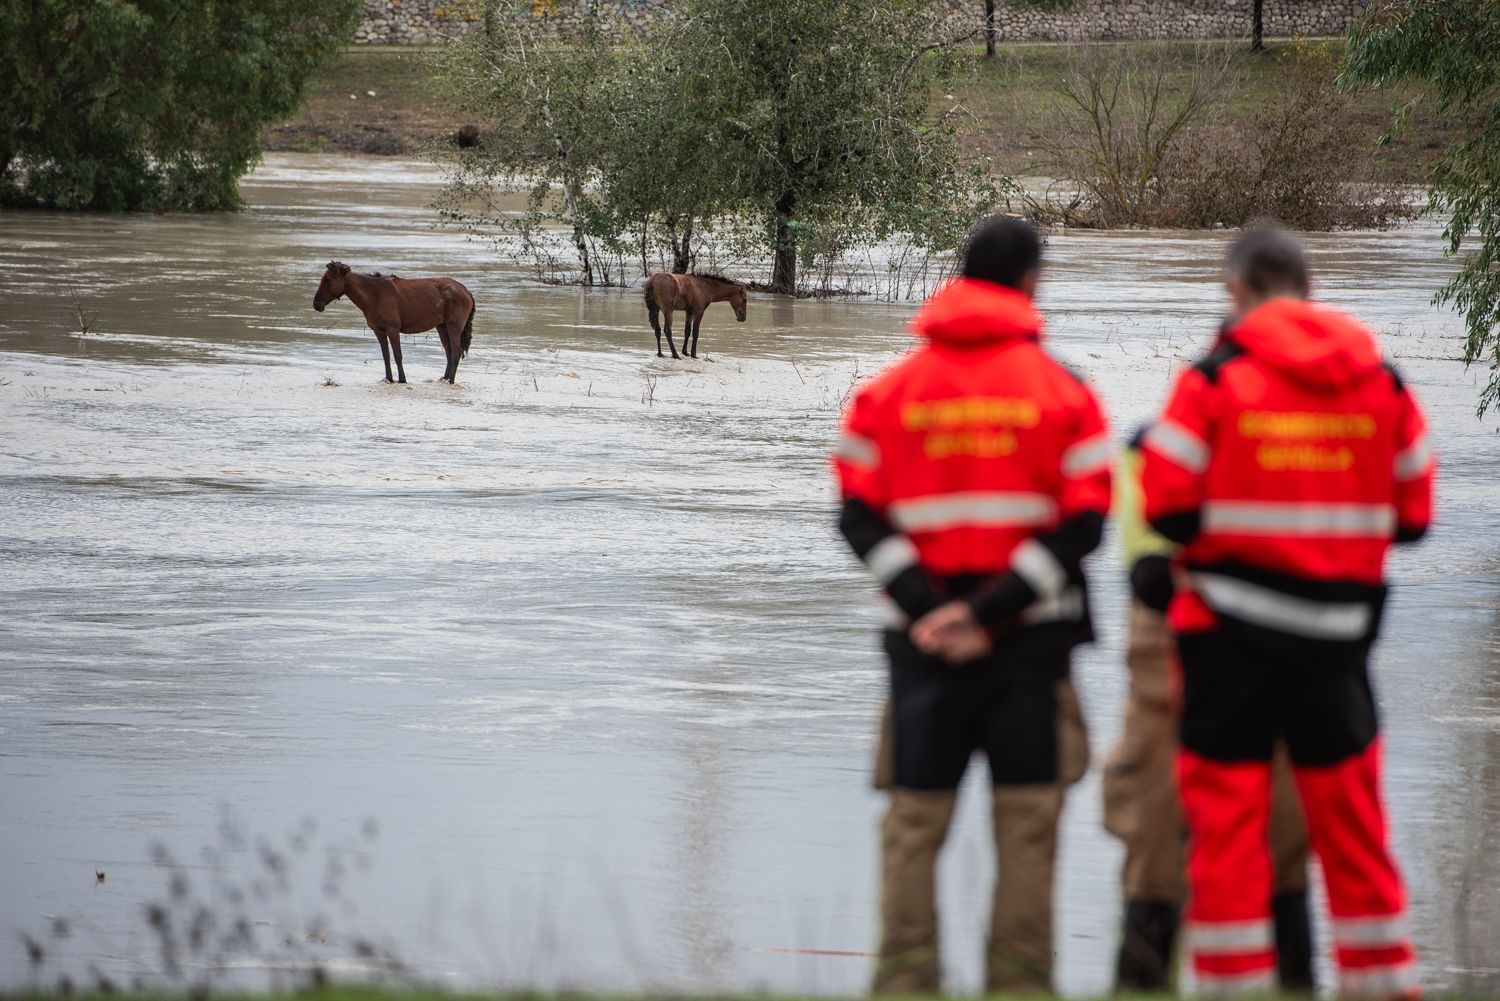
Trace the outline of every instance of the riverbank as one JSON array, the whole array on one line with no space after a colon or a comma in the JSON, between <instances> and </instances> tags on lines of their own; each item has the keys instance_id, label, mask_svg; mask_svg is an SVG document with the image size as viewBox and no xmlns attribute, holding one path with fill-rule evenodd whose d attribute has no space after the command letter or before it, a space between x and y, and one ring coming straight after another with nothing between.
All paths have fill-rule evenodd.
<instances>
[{"instance_id":1,"label":"riverbank","mask_svg":"<svg viewBox=\"0 0 1500 1001\"><path fill-rule=\"evenodd\" d=\"M468 119L452 100L443 95L430 49L403 47L354 47L314 85L308 103L297 117L267 129L261 143L267 151L322 152L379 155L414 155L436 143L448 142ZM1070 47L1045 44L1009 44L992 60L983 60L976 49L977 72L954 96L970 117L966 141L971 151L988 155L998 173L1017 176L1038 172L1057 97L1053 90L1069 59ZM1423 186L1450 132L1417 116L1407 134L1381 148L1375 140L1389 127L1395 105L1404 95L1390 90L1356 95L1349 102L1347 116L1356 134L1368 137L1370 153L1385 180ZM1223 111L1230 122L1251 122L1275 101L1286 85L1287 64L1299 42L1275 39L1264 55L1243 60ZM1119 45L1165 54L1178 64L1178 75L1187 76L1196 48L1192 42L1130 42ZM1329 58L1319 73L1333 91L1337 59ZM1339 42L1327 43L1336 57Z\"/></svg>"}]
</instances>

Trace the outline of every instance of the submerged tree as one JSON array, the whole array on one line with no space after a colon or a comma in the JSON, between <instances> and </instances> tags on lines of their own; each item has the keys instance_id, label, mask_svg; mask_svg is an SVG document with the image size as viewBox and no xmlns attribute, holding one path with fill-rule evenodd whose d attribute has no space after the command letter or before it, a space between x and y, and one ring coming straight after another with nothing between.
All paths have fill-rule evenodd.
<instances>
[{"instance_id":1,"label":"submerged tree","mask_svg":"<svg viewBox=\"0 0 1500 1001\"><path fill-rule=\"evenodd\" d=\"M1480 417L1500 400L1500 247L1500 46L1500 5L1491 0L1383 0L1372 5L1351 30L1340 84L1346 88L1381 87L1408 81L1425 85L1426 95L1435 100L1437 114L1459 130L1434 171L1427 210L1448 212L1446 253L1456 255L1468 244L1461 271L1435 295L1436 302L1451 304L1463 313L1467 328L1465 363L1486 360L1491 375L1477 403ZM1398 127L1413 110L1414 100L1398 111Z\"/></svg>"},{"instance_id":2,"label":"submerged tree","mask_svg":"<svg viewBox=\"0 0 1500 1001\"><path fill-rule=\"evenodd\" d=\"M448 78L490 125L484 148L458 156L444 207L451 218L478 228L514 225L499 194L523 185L529 190L528 220L563 223L571 230L584 282L616 281L620 273L601 268L600 248L617 264L635 246L645 267L648 244L665 246L673 269L688 270L705 227L732 227L749 248L773 258L771 286L777 292L798 292L799 253L827 262L848 247L903 233L923 248L954 249L971 219L994 199L993 189L980 165L963 160L957 141L955 116L931 113L937 86L961 65L958 51L942 52L940 14L919 0L684 0L644 38L614 42L594 16L585 13L583 31L563 38L545 34L524 2L482 0L485 28L456 47Z\"/></svg>"},{"instance_id":3,"label":"submerged tree","mask_svg":"<svg viewBox=\"0 0 1500 1001\"><path fill-rule=\"evenodd\" d=\"M982 171L960 155L954 118L930 113L937 86L957 70L954 54L942 52L939 6L914 0L802 0L684 0L665 31L663 50L678 54L692 94L702 95L691 111L713 136L712 155L731 158L710 172L729 187L731 203L743 214L760 220L773 261L770 289L791 294L798 289L799 248L818 235L826 253L852 241L871 242L899 232L935 246L954 247L980 204L992 197Z\"/></svg>"},{"instance_id":4,"label":"submerged tree","mask_svg":"<svg viewBox=\"0 0 1500 1001\"><path fill-rule=\"evenodd\" d=\"M301 103L309 77L337 55L355 31L361 0L328 0L313 6L299 0L243 0L233 3L198 3L187 0L33 0L26 2L0 2L0 204L75 209L137 210L150 209L219 210L238 205L237 181L258 160L260 128L293 112Z\"/></svg>"},{"instance_id":5,"label":"submerged tree","mask_svg":"<svg viewBox=\"0 0 1500 1001\"><path fill-rule=\"evenodd\" d=\"M487 122L485 143L454 160L449 186L439 206L446 217L505 231L513 218L497 195L514 186L527 190L527 212L512 223L524 241L535 241L540 227L558 221L568 228L584 285L610 281L609 270L597 244L614 232L592 186L614 134L617 57L590 7L576 36L563 45L533 16L531 0L484 0L475 4L482 26L451 47L444 62L448 82L465 104Z\"/></svg>"}]
</instances>

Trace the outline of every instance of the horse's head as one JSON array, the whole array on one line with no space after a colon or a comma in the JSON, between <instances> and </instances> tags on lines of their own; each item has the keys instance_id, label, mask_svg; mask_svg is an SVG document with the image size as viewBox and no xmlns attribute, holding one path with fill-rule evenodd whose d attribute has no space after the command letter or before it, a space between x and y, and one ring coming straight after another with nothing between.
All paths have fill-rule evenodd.
<instances>
[{"instance_id":1,"label":"horse's head","mask_svg":"<svg viewBox=\"0 0 1500 1001\"><path fill-rule=\"evenodd\" d=\"M736 315L737 321L742 322L746 321L747 296L745 286L739 286L731 295L728 300Z\"/></svg>"},{"instance_id":2,"label":"horse's head","mask_svg":"<svg viewBox=\"0 0 1500 1001\"><path fill-rule=\"evenodd\" d=\"M322 312L327 304L345 295L345 279L351 270L348 265L335 261L328 264L313 300L313 309Z\"/></svg>"}]
</instances>

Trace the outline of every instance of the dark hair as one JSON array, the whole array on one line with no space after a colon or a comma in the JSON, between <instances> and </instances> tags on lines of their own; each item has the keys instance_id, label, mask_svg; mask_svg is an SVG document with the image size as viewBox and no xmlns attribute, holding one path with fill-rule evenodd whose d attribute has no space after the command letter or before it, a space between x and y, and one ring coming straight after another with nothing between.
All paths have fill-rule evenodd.
<instances>
[{"instance_id":1,"label":"dark hair","mask_svg":"<svg viewBox=\"0 0 1500 1001\"><path fill-rule=\"evenodd\" d=\"M1040 265L1041 243L1035 229L1026 221L1015 217L996 214L981 220L971 231L965 241L961 274L965 277L983 280L1018 289L1023 277Z\"/></svg>"},{"instance_id":2,"label":"dark hair","mask_svg":"<svg viewBox=\"0 0 1500 1001\"><path fill-rule=\"evenodd\" d=\"M1251 293L1259 297L1283 294L1305 297L1309 291L1309 275L1301 244L1289 233L1270 225L1257 225L1243 232L1231 245L1226 260L1226 269L1243 280Z\"/></svg>"}]
</instances>

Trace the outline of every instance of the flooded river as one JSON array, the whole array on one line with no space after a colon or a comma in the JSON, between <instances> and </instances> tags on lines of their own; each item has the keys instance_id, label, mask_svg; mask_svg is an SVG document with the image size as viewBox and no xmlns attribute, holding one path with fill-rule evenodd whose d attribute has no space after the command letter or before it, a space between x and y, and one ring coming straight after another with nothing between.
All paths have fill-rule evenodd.
<instances>
[{"instance_id":1,"label":"flooded river","mask_svg":"<svg viewBox=\"0 0 1500 1001\"><path fill-rule=\"evenodd\" d=\"M910 305L752 298L744 325L716 306L704 322L701 361L658 361L637 292L542 287L429 221L435 178L422 165L275 156L244 185L252 210L232 217L0 215L0 990L34 975L17 932L46 940L48 969L124 977L163 970L143 904L167 898L170 873L188 877L187 893L336 969L357 961L361 936L388 946L423 978L454 986L858 993L867 984L874 936L877 796L866 787L881 676L871 586L836 536L826 455L851 385L903 349ZM1394 561L1395 595L1376 669L1388 738L1388 792L1428 984L1441 989L1500 987L1500 448L1472 414L1476 377L1457 364L1459 321L1427 304L1450 268L1431 224L1392 233L1311 237L1321 296L1370 319L1428 407L1443 460L1439 530ZM1215 277L1224 237L1211 234L1057 235L1042 296L1056 352L1097 381L1121 436L1152 412L1174 371L1201 349L1224 302ZM383 385L377 345L347 301L315 314L309 304L325 261L408 274L452 274L478 298L473 351L448 388L435 335L407 338L408 386ZM1058 981L1069 995L1105 992L1116 931L1118 847L1100 832L1096 774L1070 797L1062 843ZM976 768L944 866L947 966L956 989L977 989L990 866L981 770ZM1103 637L1076 661L1097 754L1113 739L1123 689L1120 566L1110 543L1095 559ZM285 889L257 838L288 851ZM98 316L80 337L75 306Z\"/></svg>"}]
</instances>

